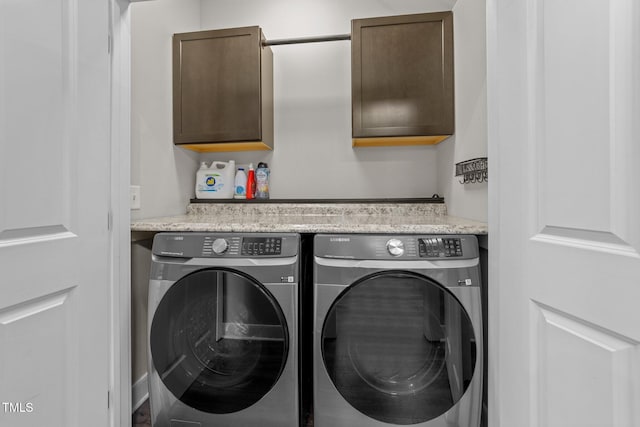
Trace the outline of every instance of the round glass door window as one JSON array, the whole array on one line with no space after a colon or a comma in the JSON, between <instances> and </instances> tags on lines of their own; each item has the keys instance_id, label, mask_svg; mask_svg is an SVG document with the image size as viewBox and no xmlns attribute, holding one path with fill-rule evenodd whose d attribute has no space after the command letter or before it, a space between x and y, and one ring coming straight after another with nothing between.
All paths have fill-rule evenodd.
<instances>
[{"instance_id":1,"label":"round glass door window","mask_svg":"<svg viewBox=\"0 0 640 427\"><path fill-rule=\"evenodd\" d=\"M340 394L356 409L371 418L387 423L399 425L420 424L444 414L462 397L473 376L476 358L475 338L470 318L459 301L442 286L426 277L414 273L392 271L377 273L360 280L345 290L334 302L325 320L322 333L322 354L328 374Z\"/></svg>"},{"instance_id":2,"label":"round glass door window","mask_svg":"<svg viewBox=\"0 0 640 427\"><path fill-rule=\"evenodd\" d=\"M236 412L249 407L259 400L274 386L281 374L287 359L289 338L285 318L276 300L264 286L252 278L237 271L211 268L194 272L177 281L164 295L153 317L150 334L150 344L153 364L161 380L174 396L190 407L209 413L223 414Z\"/></svg>"}]
</instances>

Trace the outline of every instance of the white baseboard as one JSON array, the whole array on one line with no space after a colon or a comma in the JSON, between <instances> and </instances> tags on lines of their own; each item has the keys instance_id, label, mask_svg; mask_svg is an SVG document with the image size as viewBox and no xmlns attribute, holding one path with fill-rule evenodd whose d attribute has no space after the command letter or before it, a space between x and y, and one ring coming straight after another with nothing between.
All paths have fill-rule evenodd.
<instances>
[{"instance_id":1,"label":"white baseboard","mask_svg":"<svg viewBox=\"0 0 640 427\"><path fill-rule=\"evenodd\" d=\"M137 380L132 386L132 410L134 411L138 409L149 397L148 386L148 377L146 372L142 377Z\"/></svg>"}]
</instances>

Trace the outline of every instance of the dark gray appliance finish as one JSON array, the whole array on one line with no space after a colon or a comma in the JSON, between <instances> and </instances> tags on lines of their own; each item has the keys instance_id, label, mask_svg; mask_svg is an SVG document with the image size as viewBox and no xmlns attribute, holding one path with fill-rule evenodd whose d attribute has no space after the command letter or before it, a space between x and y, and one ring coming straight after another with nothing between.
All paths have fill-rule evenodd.
<instances>
[{"instance_id":1,"label":"dark gray appliance finish","mask_svg":"<svg viewBox=\"0 0 640 427\"><path fill-rule=\"evenodd\" d=\"M478 247L476 237L465 235L424 235L420 236L404 235L368 235L354 234L352 235L318 235L314 243L314 254L318 257L368 260L381 259L390 259L415 260L427 259L436 260L444 258L467 259L478 259Z\"/></svg>"},{"instance_id":2,"label":"dark gray appliance finish","mask_svg":"<svg viewBox=\"0 0 640 427\"><path fill-rule=\"evenodd\" d=\"M149 296L149 375L151 414L154 427L214 425L218 426L257 425L269 427L299 426L298 379L298 299L300 271L299 256L300 236L292 233L160 233L154 238Z\"/></svg>"},{"instance_id":3,"label":"dark gray appliance finish","mask_svg":"<svg viewBox=\"0 0 640 427\"><path fill-rule=\"evenodd\" d=\"M342 235L316 235L314 241L314 400L314 426L319 427L339 426L372 427L411 425L425 427L479 427L483 377L483 339L478 248L475 236L354 235ZM421 242L431 242L439 249L430 252L421 247Z\"/></svg>"},{"instance_id":4,"label":"dark gray appliance finish","mask_svg":"<svg viewBox=\"0 0 640 427\"><path fill-rule=\"evenodd\" d=\"M297 256L299 249L299 238L298 234L274 233L244 233L240 234L234 233L162 233L155 236L154 243L152 251L153 255L177 258L250 258L256 256L263 257L278 257L283 258Z\"/></svg>"}]
</instances>

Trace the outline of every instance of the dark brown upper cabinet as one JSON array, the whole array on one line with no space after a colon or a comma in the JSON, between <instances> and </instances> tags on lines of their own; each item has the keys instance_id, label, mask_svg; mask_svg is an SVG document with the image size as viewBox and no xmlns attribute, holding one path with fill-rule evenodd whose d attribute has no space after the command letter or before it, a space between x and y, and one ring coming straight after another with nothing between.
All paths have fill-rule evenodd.
<instances>
[{"instance_id":1,"label":"dark brown upper cabinet","mask_svg":"<svg viewBox=\"0 0 640 427\"><path fill-rule=\"evenodd\" d=\"M200 152L224 151L269 150L273 148L273 61L271 49L262 45L264 38L260 27L248 27L175 34L173 38L173 77L174 143L179 146Z\"/></svg>"},{"instance_id":2,"label":"dark brown upper cabinet","mask_svg":"<svg viewBox=\"0 0 640 427\"><path fill-rule=\"evenodd\" d=\"M407 145L436 144L454 133L453 21L451 12L431 13L352 20L352 133L354 146Z\"/></svg>"}]
</instances>

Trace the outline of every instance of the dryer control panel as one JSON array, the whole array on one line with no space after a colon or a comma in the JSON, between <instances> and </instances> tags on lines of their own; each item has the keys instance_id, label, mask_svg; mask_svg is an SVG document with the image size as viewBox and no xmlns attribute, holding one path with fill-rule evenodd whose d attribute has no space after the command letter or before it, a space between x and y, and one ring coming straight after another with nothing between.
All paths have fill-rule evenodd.
<instances>
[{"instance_id":1,"label":"dryer control panel","mask_svg":"<svg viewBox=\"0 0 640 427\"><path fill-rule=\"evenodd\" d=\"M364 260L378 260L382 259L403 261L412 260L457 260L474 259L480 256L476 237L472 235L370 235L348 234L341 235L325 234L317 234L314 240L314 256L325 258L357 259Z\"/></svg>"}]
</instances>

